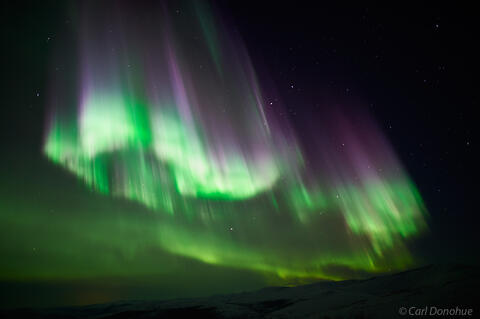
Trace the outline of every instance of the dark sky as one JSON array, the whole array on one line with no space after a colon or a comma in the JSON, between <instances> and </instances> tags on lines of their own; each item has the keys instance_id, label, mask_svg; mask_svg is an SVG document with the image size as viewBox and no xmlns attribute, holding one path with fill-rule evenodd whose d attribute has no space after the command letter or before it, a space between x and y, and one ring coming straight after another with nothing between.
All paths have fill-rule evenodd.
<instances>
[{"instance_id":1,"label":"dark sky","mask_svg":"<svg viewBox=\"0 0 480 319\"><path fill-rule=\"evenodd\" d=\"M364 101L381 124L397 153L418 185L431 213L432 241L425 253L433 253L438 260L470 259L473 247L477 217L473 210L474 190L473 178L475 145L474 126L474 111L479 102L477 70L479 51L475 40L479 34L472 7L444 5L431 6L418 4L413 5L361 6L342 4L313 4L307 2L245 5L231 1L227 8L238 26L256 62L269 69L274 80L287 104L294 122L315 116L315 104L323 102L326 96Z\"/></svg>"},{"instance_id":2,"label":"dark sky","mask_svg":"<svg viewBox=\"0 0 480 319\"><path fill-rule=\"evenodd\" d=\"M265 89L270 98L283 100L286 110L286 115L300 136L308 134L302 130L305 121L315 122L315 118L321 116L318 106L333 101L340 103L353 101L365 106L377 121L421 193L428 209L430 232L411 245L411 249L429 263L454 262L478 262L475 233L479 217L473 209L475 168L473 155L478 147L474 129L474 110L479 104L478 77L478 20L472 7L403 5L385 7L320 4L316 2L248 1L228 1L215 4L230 26L234 26L243 40L261 80L273 84L276 90ZM62 207L68 207L68 202L91 196L71 176L56 176L57 168L45 160L41 152L48 104L46 97L52 68L65 66L51 63L60 39L69 33L72 13L70 3L61 1L2 2L2 84L0 180L0 214L5 213L17 201L19 207L30 207L54 200ZM206 265L162 252L156 252L179 267L196 269L197 275L173 279L159 294L154 285L138 289L138 280L121 286L129 293L117 295L140 298L201 295L262 287L263 282L256 273ZM85 288L98 286L98 282L35 284L27 280L13 281L0 279L1 296L11 293L24 300L18 305L42 305L106 301L118 296L110 292L118 288L110 281L99 290ZM7 236L0 236L0 252L9 258L8 252L15 250L17 243ZM98 295L76 299L74 291L86 291L97 290ZM105 209L115 209L119 205L106 201L98 201ZM56 192L63 187L69 188L74 183L67 196ZM1 257L0 270L8 269L6 260ZM3 307L14 301L5 297ZM37 295L49 292L41 301ZM94 209L90 202L82 208ZM14 264L21 264L27 260L16 260ZM211 282L217 283L203 290Z\"/></svg>"}]
</instances>

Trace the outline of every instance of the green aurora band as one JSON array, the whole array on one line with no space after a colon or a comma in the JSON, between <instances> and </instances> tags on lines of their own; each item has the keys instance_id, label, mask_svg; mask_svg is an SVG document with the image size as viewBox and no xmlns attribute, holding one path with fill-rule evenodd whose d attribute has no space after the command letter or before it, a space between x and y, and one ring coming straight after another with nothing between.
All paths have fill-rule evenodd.
<instances>
[{"instance_id":1,"label":"green aurora band","mask_svg":"<svg viewBox=\"0 0 480 319\"><path fill-rule=\"evenodd\" d=\"M330 126L321 124L313 134L315 141L307 144L315 151L306 151L285 119L276 115L281 106L268 106L247 53L237 35L231 34L210 9L196 5L185 8L181 17L169 13L170 9L159 10L159 27L154 32L137 21L129 21L117 26L107 22L116 19L85 17L80 24L78 87L77 98L67 97L61 79L54 81L50 117L43 152L52 161L77 176L94 192L132 201L142 206L131 205L129 213L122 213L121 226L98 213L85 228L91 230L84 234L76 233L77 238L93 238L120 251L128 248L132 256L146 243L173 254L194 258L206 263L258 271L277 284L299 283L313 279L345 279L365 272L374 273L404 269L416 264L407 247L408 241L426 230L426 210L420 194L377 127L367 116L332 115L323 121L335 122ZM136 271L104 267L101 257L94 265L101 270L94 275L136 276ZM49 276L82 277L80 273L53 272ZM152 274L162 269L162 265L144 270ZM120 235L112 237L101 235L109 230ZM40 272L32 277L48 276Z\"/></svg>"}]
</instances>

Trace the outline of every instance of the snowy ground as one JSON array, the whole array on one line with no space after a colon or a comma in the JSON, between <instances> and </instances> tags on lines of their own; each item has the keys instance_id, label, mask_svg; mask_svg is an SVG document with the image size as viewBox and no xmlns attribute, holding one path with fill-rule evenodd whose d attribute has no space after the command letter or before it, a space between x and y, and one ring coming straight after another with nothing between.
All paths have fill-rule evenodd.
<instances>
[{"instance_id":1,"label":"snowy ground","mask_svg":"<svg viewBox=\"0 0 480 319\"><path fill-rule=\"evenodd\" d=\"M413 313L421 311L427 307L426 316L414 316L426 318L430 317L451 318L450 316L438 316L429 315L434 309L455 308L464 309L473 308L471 318L479 316L480 309L477 295L479 284L479 267L455 265L448 266L428 266L391 275L380 276L365 280L356 280L337 282L323 282L297 287L273 287L251 292L192 299L180 299L164 301L124 301L106 304L75 307L67 307L48 309L23 309L0 312L1 318L167 318L339 318L380 318L415 317L412 315L400 315L401 310Z\"/></svg>"}]
</instances>

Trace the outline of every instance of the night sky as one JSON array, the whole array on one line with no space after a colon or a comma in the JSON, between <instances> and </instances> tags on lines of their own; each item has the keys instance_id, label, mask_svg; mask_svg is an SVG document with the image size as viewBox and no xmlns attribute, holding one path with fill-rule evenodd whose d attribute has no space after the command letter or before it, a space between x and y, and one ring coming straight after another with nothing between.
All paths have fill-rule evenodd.
<instances>
[{"instance_id":1,"label":"night sky","mask_svg":"<svg viewBox=\"0 0 480 319\"><path fill-rule=\"evenodd\" d=\"M2 72L0 216L0 287L2 307L90 304L122 299L150 299L202 296L255 289L270 285L293 285L326 279L341 280L397 271L430 263L478 263L474 236L479 216L473 211L476 138L473 109L478 105L478 59L476 19L473 8L404 6L391 7L238 1L209 3L177 2L106 3L99 5L70 2L34 1L2 4Z\"/></svg>"}]
</instances>

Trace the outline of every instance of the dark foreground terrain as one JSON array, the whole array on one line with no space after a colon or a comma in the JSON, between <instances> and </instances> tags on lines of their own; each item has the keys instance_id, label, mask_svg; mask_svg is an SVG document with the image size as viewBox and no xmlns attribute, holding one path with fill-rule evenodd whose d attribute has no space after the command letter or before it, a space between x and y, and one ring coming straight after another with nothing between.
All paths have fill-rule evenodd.
<instances>
[{"instance_id":1,"label":"dark foreground terrain","mask_svg":"<svg viewBox=\"0 0 480 319\"><path fill-rule=\"evenodd\" d=\"M5 318L169 318L326 318L356 318L437 317L443 318L478 317L480 311L478 298L479 280L479 267L451 265L449 266L428 266L391 275L380 276L364 280L351 280L339 282L323 282L297 287L273 287L251 292L191 299L180 299L164 301L123 301L96 305L42 309L19 309L0 312L0 317ZM438 309L471 309L472 316L458 316L440 315L431 315ZM416 316L408 315L408 310L412 314L416 312Z\"/></svg>"}]
</instances>

